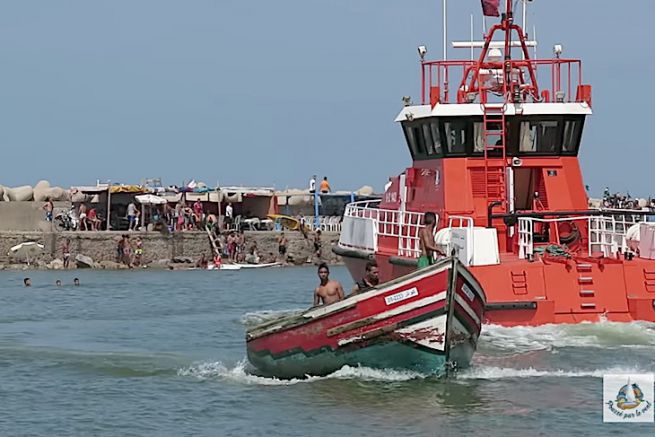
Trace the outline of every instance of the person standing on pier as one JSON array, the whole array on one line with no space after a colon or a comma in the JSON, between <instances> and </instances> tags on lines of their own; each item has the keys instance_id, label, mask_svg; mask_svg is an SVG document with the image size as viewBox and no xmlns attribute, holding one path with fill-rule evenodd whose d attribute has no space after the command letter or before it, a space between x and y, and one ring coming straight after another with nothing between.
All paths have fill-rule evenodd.
<instances>
[{"instance_id":1,"label":"person standing on pier","mask_svg":"<svg viewBox=\"0 0 655 437\"><path fill-rule=\"evenodd\" d=\"M67 238L62 245L61 249L62 251L63 265L64 269L68 269L69 268L70 258L70 240L71 239Z\"/></svg>"},{"instance_id":2,"label":"person standing on pier","mask_svg":"<svg viewBox=\"0 0 655 437\"><path fill-rule=\"evenodd\" d=\"M331 192L331 188L326 175L321 182L320 187L320 192L323 194L327 194Z\"/></svg>"},{"instance_id":3,"label":"person standing on pier","mask_svg":"<svg viewBox=\"0 0 655 437\"><path fill-rule=\"evenodd\" d=\"M46 201L42 207L45 211L45 218L47 222L52 222L53 220L53 215L54 205L52 201L49 197L48 198L47 196Z\"/></svg>"},{"instance_id":4,"label":"person standing on pier","mask_svg":"<svg viewBox=\"0 0 655 437\"><path fill-rule=\"evenodd\" d=\"M314 194L316 189L316 175L313 175L310 180L309 183L309 192L310 194Z\"/></svg>"},{"instance_id":5,"label":"person standing on pier","mask_svg":"<svg viewBox=\"0 0 655 437\"><path fill-rule=\"evenodd\" d=\"M195 219L195 223L196 227L198 230L202 230L202 226L204 219L204 214L203 205L199 198L194 202L193 206L193 210Z\"/></svg>"},{"instance_id":6,"label":"person standing on pier","mask_svg":"<svg viewBox=\"0 0 655 437\"><path fill-rule=\"evenodd\" d=\"M231 226L233 221L233 208L231 202L226 206L225 211L225 223L226 229L230 229Z\"/></svg>"},{"instance_id":7,"label":"person standing on pier","mask_svg":"<svg viewBox=\"0 0 655 437\"><path fill-rule=\"evenodd\" d=\"M287 259L286 255L287 249L287 244L288 242L284 234L284 232L281 232L280 236L278 239L278 250L280 257L282 260L282 262L286 263Z\"/></svg>"},{"instance_id":8,"label":"person standing on pier","mask_svg":"<svg viewBox=\"0 0 655 437\"><path fill-rule=\"evenodd\" d=\"M136 224L136 206L134 202L130 202L127 207L128 229L130 231L135 230Z\"/></svg>"}]
</instances>

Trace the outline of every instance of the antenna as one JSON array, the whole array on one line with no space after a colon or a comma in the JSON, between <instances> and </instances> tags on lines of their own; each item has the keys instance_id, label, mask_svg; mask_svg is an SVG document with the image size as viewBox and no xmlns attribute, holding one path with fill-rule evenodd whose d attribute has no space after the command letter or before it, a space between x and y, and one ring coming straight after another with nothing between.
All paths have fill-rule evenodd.
<instances>
[{"instance_id":1,"label":"antenna","mask_svg":"<svg viewBox=\"0 0 655 437\"><path fill-rule=\"evenodd\" d=\"M474 17L472 13L470 16L470 37L471 45L470 56L471 62L474 58L474 52L473 41L474 35L473 31L474 23Z\"/></svg>"},{"instance_id":2,"label":"antenna","mask_svg":"<svg viewBox=\"0 0 655 437\"><path fill-rule=\"evenodd\" d=\"M523 32L526 32L527 9L527 0L522 0L522 26ZM525 54L522 50L522 59L526 60L525 59Z\"/></svg>"},{"instance_id":3,"label":"antenna","mask_svg":"<svg viewBox=\"0 0 655 437\"><path fill-rule=\"evenodd\" d=\"M443 61L447 60L447 0L442 0L443 6Z\"/></svg>"},{"instance_id":4,"label":"antenna","mask_svg":"<svg viewBox=\"0 0 655 437\"><path fill-rule=\"evenodd\" d=\"M537 41L537 39L536 26L533 26L533 39L536 43ZM537 44L535 44L534 49L534 59L537 59Z\"/></svg>"}]
</instances>

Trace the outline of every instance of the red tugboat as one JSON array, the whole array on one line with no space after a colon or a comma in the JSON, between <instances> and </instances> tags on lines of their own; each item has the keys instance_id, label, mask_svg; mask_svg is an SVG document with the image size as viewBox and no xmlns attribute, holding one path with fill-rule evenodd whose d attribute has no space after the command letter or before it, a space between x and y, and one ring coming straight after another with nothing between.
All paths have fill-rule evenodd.
<instances>
[{"instance_id":1,"label":"red tugboat","mask_svg":"<svg viewBox=\"0 0 655 437\"><path fill-rule=\"evenodd\" d=\"M381 280L388 281L415 270L420 253L418 235L424 212L433 211L439 218L435 241L448 254L453 249L481 285L487 296L485 322L508 326L607 320L622 322L638 320L655 321L655 228L645 221L643 211L590 209L578 158L585 118L592 113L591 86L583 82L581 60L561 58L562 46L556 45L552 59L530 59L528 47L536 43L527 40L523 29L515 23L511 0L507 0L499 23L490 28L481 44L458 42L459 46L481 48L478 60L424 61L425 47L419 47L422 69L422 104L413 106L408 100L396 120L402 126L413 164L397 177L391 178L381 201L349 204L346 210L339 244L333 251L342 256L354 279L361 279L366 261L375 258L380 268ZM487 1L486 15L499 15L493 6L499 1ZM540 87L536 77L546 81L546 88Z\"/></svg>"}]
</instances>

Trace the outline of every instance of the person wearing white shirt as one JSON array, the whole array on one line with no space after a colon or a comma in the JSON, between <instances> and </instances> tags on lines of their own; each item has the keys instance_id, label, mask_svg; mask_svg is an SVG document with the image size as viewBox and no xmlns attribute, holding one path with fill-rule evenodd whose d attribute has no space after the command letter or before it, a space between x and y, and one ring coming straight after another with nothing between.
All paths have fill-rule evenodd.
<instances>
[{"instance_id":1,"label":"person wearing white shirt","mask_svg":"<svg viewBox=\"0 0 655 437\"><path fill-rule=\"evenodd\" d=\"M309 182L309 191L312 195L315 192L316 188L316 176L312 176L312 177Z\"/></svg>"},{"instance_id":2,"label":"person wearing white shirt","mask_svg":"<svg viewBox=\"0 0 655 437\"><path fill-rule=\"evenodd\" d=\"M225 222L226 228L229 228L233 221L233 208L231 204L232 203L228 203L225 210Z\"/></svg>"}]
</instances>

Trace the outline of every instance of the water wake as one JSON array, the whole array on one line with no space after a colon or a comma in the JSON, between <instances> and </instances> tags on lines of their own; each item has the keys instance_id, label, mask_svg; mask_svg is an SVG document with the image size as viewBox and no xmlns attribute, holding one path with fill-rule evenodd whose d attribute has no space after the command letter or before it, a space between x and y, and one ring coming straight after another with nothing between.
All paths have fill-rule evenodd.
<instances>
[{"instance_id":1,"label":"water wake","mask_svg":"<svg viewBox=\"0 0 655 437\"><path fill-rule=\"evenodd\" d=\"M307 310L306 309L297 309L275 310L265 310L253 312L248 312L241 316L240 320L241 324L247 327L258 325L258 324L273 320L280 317L292 315Z\"/></svg>"},{"instance_id":2,"label":"water wake","mask_svg":"<svg viewBox=\"0 0 655 437\"><path fill-rule=\"evenodd\" d=\"M229 367L219 361L215 362L198 363L178 370L178 376L193 377L202 380L210 380L214 379L233 382L246 385L287 386L303 383L310 383L329 380L350 380L380 382L400 382L426 379L430 376L407 370L379 369L364 367L355 367L345 366L339 370L326 376L309 376L305 378L283 379L259 376L248 372L248 364L244 361L239 362L233 367ZM457 380L492 380L534 378L601 378L606 374L649 373L653 370L635 367L611 367L600 369L539 369L531 367L525 368L507 368L491 366L477 366L459 371L454 377Z\"/></svg>"},{"instance_id":3,"label":"water wake","mask_svg":"<svg viewBox=\"0 0 655 437\"><path fill-rule=\"evenodd\" d=\"M506 327L495 325L485 325L480 340L480 347L515 353L520 353L538 350L547 350L555 348L574 347L601 348L605 349L626 348L648 348L655 347L655 324L647 322L636 322L626 323L610 322L590 323L586 322L577 324L555 324L532 327Z\"/></svg>"},{"instance_id":4,"label":"water wake","mask_svg":"<svg viewBox=\"0 0 655 437\"><path fill-rule=\"evenodd\" d=\"M248 372L247 364L244 360L230 368L219 362L198 363L188 367L183 368L178 371L178 376L191 376L202 380L209 379L218 379L250 385L294 385L300 383L308 383L325 380L348 380L371 381L381 381L392 382L426 378L428 376L417 372L387 369L376 369L364 367L354 367L346 366L326 376L309 376L305 378L283 379L259 376Z\"/></svg>"},{"instance_id":5,"label":"water wake","mask_svg":"<svg viewBox=\"0 0 655 437\"><path fill-rule=\"evenodd\" d=\"M505 368L489 366L479 366L460 371L456 376L457 379L472 380L491 380L508 379L531 378L553 377L564 378L579 378L586 377L601 378L606 374L647 373L652 372L652 370L647 370L634 367L613 367L602 369L536 369L532 367L526 368Z\"/></svg>"}]
</instances>

